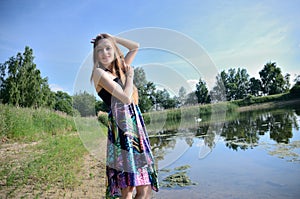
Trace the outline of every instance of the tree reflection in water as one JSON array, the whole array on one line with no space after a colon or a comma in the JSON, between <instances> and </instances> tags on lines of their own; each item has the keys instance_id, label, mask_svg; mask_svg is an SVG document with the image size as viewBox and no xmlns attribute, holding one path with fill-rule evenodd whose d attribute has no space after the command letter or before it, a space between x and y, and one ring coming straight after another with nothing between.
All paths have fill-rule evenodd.
<instances>
[{"instance_id":1,"label":"tree reflection in water","mask_svg":"<svg viewBox=\"0 0 300 199\"><path fill-rule=\"evenodd\" d=\"M213 149L218 141L221 139L225 143L226 147L236 151L239 150L246 150L251 149L259 145L264 144L260 139L265 135L269 135L269 139L279 144L290 144L290 141L293 136L293 128L299 131L299 125L297 120L300 111L297 109L288 109L279 109L268 111L253 111L243 112L232 115L228 115L224 122L214 122L209 116L203 117L201 123L194 124L194 118L192 118L190 123L186 123L184 129L178 129L178 121L166 122L162 130L155 132L155 129L151 129L150 134L150 141L153 148L154 154L158 160L162 160L166 154L166 151L174 149L178 137L183 138L189 148L195 143L199 148L199 158L203 158L209 154Z\"/></svg>"}]
</instances>

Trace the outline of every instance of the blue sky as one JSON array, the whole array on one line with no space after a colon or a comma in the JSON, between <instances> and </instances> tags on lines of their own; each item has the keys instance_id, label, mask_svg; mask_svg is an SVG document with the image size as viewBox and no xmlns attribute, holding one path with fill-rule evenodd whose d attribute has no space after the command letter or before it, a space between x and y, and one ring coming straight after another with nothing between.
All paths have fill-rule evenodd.
<instances>
[{"instance_id":1,"label":"blue sky","mask_svg":"<svg viewBox=\"0 0 300 199\"><path fill-rule=\"evenodd\" d=\"M300 25L298 21L300 17L298 10L300 6L300 1L294 0L282 1L278 0L226 1L206 1L192 0L188 1L176 0L158 0L148 1L144 0L116 1L88 0L77 1L63 0L1 0L0 5L0 63L5 62L10 57L24 51L25 46L29 46L34 50L35 62L43 77L48 77L48 81L53 90L62 90L72 94L76 76L82 64L90 54L92 49L90 41L97 33L106 32L116 35L131 30L152 27L174 30L187 36L196 42L203 48L214 63L218 71L239 67L246 68L250 76L260 77L258 73L268 61L274 61L281 67L283 74L290 73L293 80L295 74L300 74L299 64L300 60ZM162 55L150 58L151 52L146 53L142 51L134 63L135 66L146 65L152 62L159 63L172 62ZM197 77L192 77L187 81L197 81ZM158 39L149 37L149 42Z\"/></svg>"}]
</instances>

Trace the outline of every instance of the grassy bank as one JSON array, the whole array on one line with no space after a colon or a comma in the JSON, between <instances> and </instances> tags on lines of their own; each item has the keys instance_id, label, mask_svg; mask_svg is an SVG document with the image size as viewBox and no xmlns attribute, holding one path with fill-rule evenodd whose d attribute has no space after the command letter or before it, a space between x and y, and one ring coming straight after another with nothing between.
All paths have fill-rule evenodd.
<instances>
[{"instance_id":1,"label":"grassy bank","mask_svg":"<svg viewBox=\"0 0 300 199\"><path fill-rule=\"evenodd\" d=\"M35 141L45 137L71 131L76 131L75 125L72 117L67 116L63 114L54 112L47 109L20 108L19 108L0 104L0 137L5 139L19 141Z\"/></svg>"},{"instance_id":2,"label":"grassy bank","mask_svg":"<svg viewBox=\"0 0 300 199\"><path fill-rule=\"evenodd\" d=\"M72 188L80 184L81 180L78 174L82 168L84 156L88 154L88 152L80 138L74 118L69 116L44 109L19 108L8 106L0 105L0 152L1 156L0 160L0 198L33 197L39 198L39 196L51 189L56 187L60 189ZM87 127L89 123L94 123L95 118L76 118L77 121L82 121ZM94 126L94 128L89 128L89 132L95 132L99 131L99 126ZM29 197L27 194L28 190L21 196L19 194L24 188L29 189Z\"/></svg>"},{"instance_id":3,"label":"grassy bank","mask_svg":"<svg viewBox=\"0 0 300 199\"><path fill-rule=\"evenodd\" d=\"M222 113L228 111L226 112L231 112L235 111L238 107L234 104L226 102L222 102L222 103L213 104L197 105L192 106L182 107L178 109L169 109L161 111L150 112L146 113L143 114L144 118L146 124L158 122L163 121L171 122L174 121L179 121L190 120L196 118L210 117L213 113L216 114Z\"/></svg>"},{"instance_id":4,"label":"grassy bank","mask_svg":"<svg viewBox=\"0 0 300 199\"><path fill-rule=\"evenodd\" d=\"M220 119L220 120L224 119L226 115L232 116L237 113L241 111L245 111L261 109L272 109L278 107L288 106L291 104L300 104L300 97L287 93L285 94L281 94L268 96L258 97L249 96L242 100L236 100L228 102L224 102L213 104L197 105L185 107L182 107L178 109L169 109L167 110L150 112L143 114L145 121L146 125L154 125L163 121L169 124L178 125L180 120L181 125L186 122L189 123L196 118L201 118L206 121L210 118L209 120L216 122ZM213 119L209 117L214 117Z\"/></svg>"}]
</instances>

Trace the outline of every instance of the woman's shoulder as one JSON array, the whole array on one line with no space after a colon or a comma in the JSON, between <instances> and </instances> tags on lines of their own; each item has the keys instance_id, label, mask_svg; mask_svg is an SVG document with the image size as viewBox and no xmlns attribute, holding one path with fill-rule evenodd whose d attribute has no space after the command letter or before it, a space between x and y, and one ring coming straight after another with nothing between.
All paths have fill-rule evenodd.
<instances>
[{"instance_id":1,"label":"woman's shoulder","mask_svg":"<svg viewBox=\"0 0 300 199\"><path fill-rule=\"evenodd\" d=\"M98 80L99 81L100 79L107 80L114 80L116 77L117 79L117 77L110 73L100 68L95 68L93 74L93 78L94 80Z\"/></svg>"}]
</instances>

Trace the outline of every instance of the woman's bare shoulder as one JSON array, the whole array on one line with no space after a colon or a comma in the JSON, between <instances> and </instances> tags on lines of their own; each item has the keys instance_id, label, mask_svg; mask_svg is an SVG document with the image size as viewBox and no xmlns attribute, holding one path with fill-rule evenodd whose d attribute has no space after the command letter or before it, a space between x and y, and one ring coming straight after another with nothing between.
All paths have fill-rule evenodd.
<instances>
[{"instance_id":1,"label":"woman's bare shoulder","mask_svg":"<svg viewBox=\"0 0 300 199\"><path fill-rule=\"evenodd\" d=\"M97 93L101 91L101 89L109 84L111 84L109 85L115 84L114 80L116 77L112 74L107 72L100 68L96 68L94 72L93 79L94 83Z\"/></svg>"}]
</instances>

